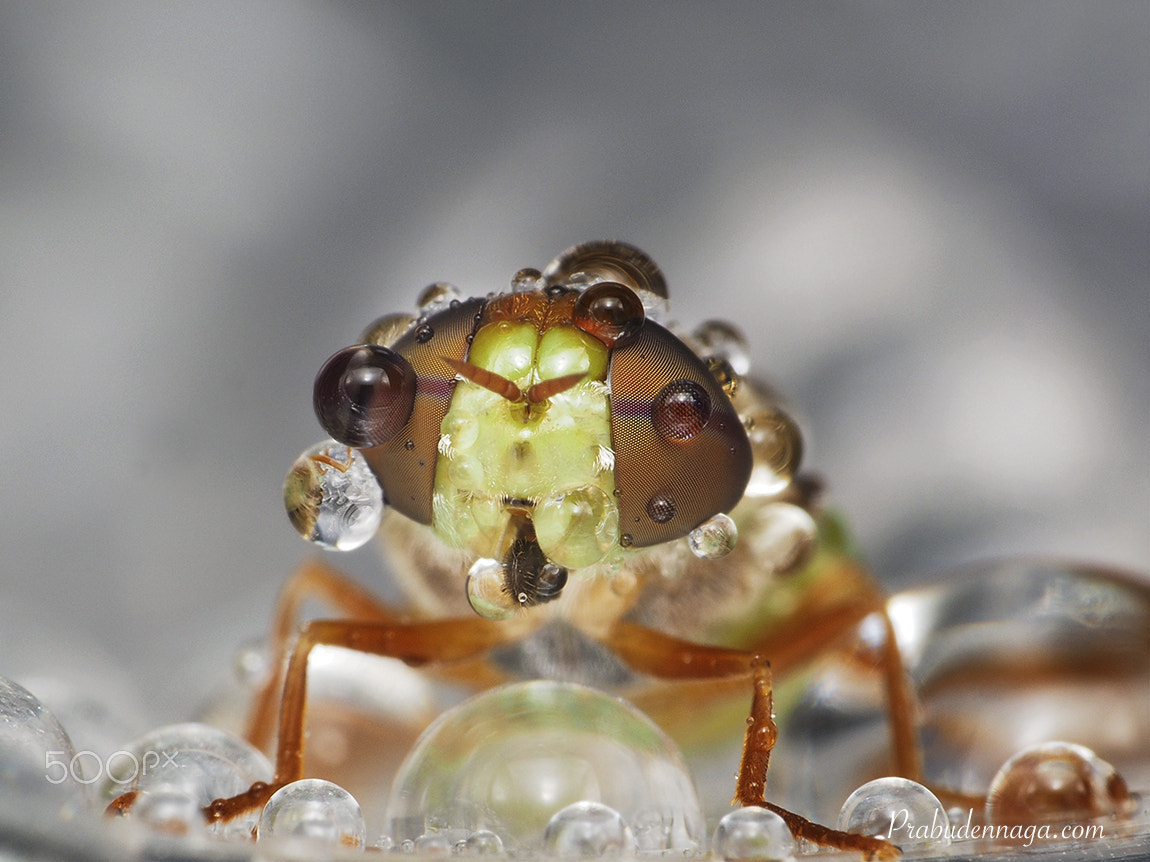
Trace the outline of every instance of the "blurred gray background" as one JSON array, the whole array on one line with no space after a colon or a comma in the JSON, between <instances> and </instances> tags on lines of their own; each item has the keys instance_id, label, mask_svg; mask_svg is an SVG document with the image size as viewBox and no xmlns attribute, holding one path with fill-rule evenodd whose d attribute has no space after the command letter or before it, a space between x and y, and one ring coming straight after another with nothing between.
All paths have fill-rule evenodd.
<instances>
[{"instance_id":1,"label":"blurred gray background","mask_svg":"<svg viewBox=\"0 0 1150 862\"><path fill-rule=\"evenodd\" d=\"M755 370L788 395L807 432L809 463L825 475L868 560L894 588L960 563L1002 554L1059 554L1145 570L1150 559L1150 12L1148 3L898 3L96 4L0 3L0 493L0 675L61 674L121 687L163 720L186 714L244 639L265 631L278 585L310 551L290 530L280 504L280 482L297 453L323 436L310 410L311 381L323 360L382 312L411 309L417 291L436 279L484 293L578 241L613 236L640 245L665 269L679 321L733 317L751 338ZM383 579L370 550L340 562L364 581Z\"/></svg>"}]
</instances>

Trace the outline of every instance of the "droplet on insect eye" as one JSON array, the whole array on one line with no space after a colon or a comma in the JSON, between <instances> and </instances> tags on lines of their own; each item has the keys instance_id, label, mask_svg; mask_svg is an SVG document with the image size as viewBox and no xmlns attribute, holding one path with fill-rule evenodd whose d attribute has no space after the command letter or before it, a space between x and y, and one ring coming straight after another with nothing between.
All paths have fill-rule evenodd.
<instances>
[{"instance_id":1,"label":"droplet on insect eye","mask_svg":"<svg viewBox=\"0 0 1150 862\"><path fill-rule=\"evenodd\" d=\"M614 499L597 486L587 485L553 495L542 502L535 509L533 520L537 541L548 559L568 568L578 568L598 562L619 539L618 509Z\"/></svg>"},{"instance_id":2,"label":"droplet on insect eye","mask_svg":"<svg viewBox=\"0 0 1150 862\"><path fill-rule=\"evenodd\" d=\"M838 828L844 831L887 839L900 847L917 846L945 846L950 844L949 822L945 808L931 791L919 783L901 777L885 777L868 782L855 790L842 805L838 820Z\"/></svg>"},{"instance_id":3,"label":"droplet on insect eye","mask_svg":"<svg viewBox=\"0 0 1150 862\"><path fill-rule=\"evenodd\" d=\"M54 715L30 691L14 682L0 676L0 798L7 802L12 799L31 812L39 813L45 811L68 815L87 807L86 773L95 763L77 755L66 731Z\"/></svg>"},{"instance_id":4,"label":"droplet on insect eye","mask_svg":"<svg viewBox=\"0 0 1150 862\"><path fill-rule=\"evenodd\" d=\"M466 578L466 590L469 602L475 612L486 619L503 620L512 617L519 608L518 600L507 591L505 578L506 570L499 561L488 558L479 558L471 567Z\"/></svg>"},{"instance_id":5,"label":"droplet on insect eye","mask_svg":"<svg viewBox=\"0 0 1150 862\"><path fill-rule=\"evenodd\" d=\"M522 268L512 276L510 287L512 292L517 293L530 292L540 289L542 286L541 274L539 270L532 268Z\"/></svg>"},{"instance_id":6,"label":"droplet on insect eye","mask_svg":"<svg viewBox=\"0 0 1150 862\"><path fill-rule=\"evenodd\" d=\"M988 794L987 819L991 824L1012 826L1046 822L1074 823L1098 817L1125 813L1129 806L1130 796L1125 782L1112 766L1084 746L1056 741L1042 743L1023 749L1008 760L993 778Z\"/></svg>"},{"instance_id":7,"label":"droplet on insect eye","mask_svg":"<svg viewBox=\"0 0 1150 862\"><path fill-rule=\"evenodd\" d=\"M729 553L736 546L738 531L735 522L727 514L719 513L701 524L689 533L688 540L692 552L698 557L706 559L717 559Z\"/></svg>"},{"instance_id":8,"label":"droplet on insect eye","mask_svg":"<svg viewBox=\"0 0 1150 862\"><path fill-rule=\"evenodd\" d=\"M690 380L678 380L666 385L656 397L652 406L652 422L658 434L667 440L682 441L690 439L703 430L711 416L712 406L710 395L700 384Z\"/></svg>"},{"instance_id":9,"label":"droplet on insect eye","mask_svg":"<svg viewBox=\"0 0 1150 862\"><path fill-rule=\"evenodd\" d=\"M414 406L416 382L414 369L404 357L387 347L366 344L345 348L329 358L316 377L313 395L314 408L321 425L333 438L346 445L362 448L378 445L392 438L406 425Z\"/></svg>"},{"instance_id":10,"label":"droplet on insect eye","mask_svg":"<svg viewBox=\"0 0 1150 862\"><path fill-rule=\"evenodd\" d=\"M412 315L404 313L393 313L379 317L366 328L360 338L361 343L389 347L393 346L415 323L415 319Z\"/></svg>"},{"instance_id":11,"label":"droplet on insect eye","mask_svg":"<svg viewBox=\"0 0 1150 862\"><path fill-rule=\"evenodd\" d=\"M745 376L750 371L750 356L746 339L741 331L731 324L721 320L712 320L702 323L691 335L700 348L699 354L704 360L713 357L726 361L735 374L740 377Z\"/></svg>"},{"instance_id":12,"label":"droplet on insect eye","mask_svg":"<svg viewBox=\"0 0 1150 862\"><path fill-rule=\"evenodd\" d=\"M544 850L547 855L562 858L596 858L606 856L627 856L635 852L637 845L629 826L617 810L601 803L588 801L580 801L567 806L555 814L548 823L544 833Z\"/></svg>"},{"instance_id":13,"label":"droplet on insect eye","mask_svg":"<svg viewBox=\"0 0 1150 862\"><path fill-rule=\"evenodd\" d=\"M417 306L421 315L428 316L448 308L453 301L459 302L465 298L461 290L453 284L442 282L438 282L430 285L423 290L417 298Z\"/></svg>"},{"instance_id":14,"label":"droplet on insect eye","mask_svg":"<svg viewBox=\"0 0 1150 862\"><path fill-rule=\"evenodd\" d=\"M350 551L366 543L377 532L385 507L381 486L359 451L329 440L313 446L301 454L294 463L284 483L284 504L290 521L302 537L325 549Z\"/></svg>"},{"instance_id":15,"label":"droplet on insect eye","mask_svg":"<svg viewBox=\"0 0 1150 862\"><path fill-rule=\"evenodd\" d=\"M573 803L593 803L613 809L615 817L632 824L660 811L663 823L643 849L662 854L692 855L702 844L705 824L693 784L680 753L663 731L629 703L598 690L576 684L539 680L489 690L444 713L426 730L398 771L389 801L385 826L400 844L427 831L484 830L497 834L509 854L537 858L544 849L544 834L549 828L554 845L575 846L577 832L554 833L567 819L556 814ZM628 842L624 856L636 849Z\"/></svg>"},{"instance_id":16,"label":"droplet on insect eye","mask_svg":"<svg viewBox=\"0 0 1150 862\"><path fill-rule=\"evenodd\" d=\"M797 471L802 457L802 436L797 424L786 414L777 408L773 407L753 412L743 420L751 443L754 464L745 494L752 496L774 496L786 488Z\"/></svg>"},{"instance_id":17,"label":"droplet on insect eye","mask_svg":"<svg viewBox=\"0 0 1150 862\"><path fill-rule=\"evenodd\" d=\"M667 494L661 493L655 495L648 501L647 508L647 513L655 523L663 524L669 521L674 517L677 507L673 499Z\"/></svg>"},{"instance_id":18,"label":"droplet on insect eye","mask_svg":"<svg viewBox=\"0 0 1150 862\"><path fill-rule=\"evenodd\" d=\"M712 856L731 862L754 859L769 862L793 858L795 843L793 836L782 817L770 810L755 805L737 809L724 815L719 822L712 838Z\"/></svg>"},{"instance_id":19,"label":"droplet on insect eye","mask_svg":"<svg viewBox=\"0 0 1150 862\"><path fill-rule=\"evenodd\" d=\"M641 300L630 288L615 282L600 282L586 289L577 299L572 314L572 322L580 329L598 339L609 347L622 346L637 337L645 322L645 312Z\"/></svg>"},{"instance_id":20,"label":"droplet on insect eye","mask_svg":"<svg viewBox=\"0 0 1150 862\"><path fill-rule=\"evenodd\" d=\"M744 541L749 542L755 558L765 569L781 574L792 571L809 559L817 544L818 527L812 516L800 507L789 503L773 502L765 505L754 514L753 526L745 532Z\"/></svg>"},{"instance_id":21,"label":"droplet on insect eye","mask_svg":"<svg viewBox=\"0 0 1150 862\"><path fill-rule=\"evenodd\" d=\"M434 336L435 332L433 327L427 324L422 324L416 327L415 335L416 341L421 344L424 344L431 340Z\"/></svg>"},{"instance_id":22,"label":"droplet on insect eye","mask_svg":"<svg viewBox=\"0 0 1150 862\"><path fill-rule=\"evenodd\" d=\"M257 838L262 841L272 837L301 839L330 846L347 847L363 847L366 840L366 828L360 806L353 796L340 786L322 779L304 779L286 785L275 792L265 805L259 820Z\"/></svg>"},{"instance_id":23,"label":"droplet on insect eye","mask_svg":"<svg viewBox=\"0 0 1150 862\"><path fill-rule=\"evenodd\" d=\"M273 769L266 756L242 739L212 726L194 723L185 723L156 729L138 738L109 760L100 793L105 804L128 791L152 791L163 787L166 795L173 787L193 798L201 810L217 798L230 797L246 790L257 781L272 781ZM209 831L224 838L248 834L259 816L256 810L226 822L211 824Z\"/></svg>"}]
</instances>

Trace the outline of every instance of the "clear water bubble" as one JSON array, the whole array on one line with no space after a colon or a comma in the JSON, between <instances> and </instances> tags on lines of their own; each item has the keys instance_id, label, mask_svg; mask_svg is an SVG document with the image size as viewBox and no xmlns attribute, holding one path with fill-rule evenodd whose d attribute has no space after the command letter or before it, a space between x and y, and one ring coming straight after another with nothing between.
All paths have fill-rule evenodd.
<instances>
[{"instance_id":1,"label":"clear water bubble","mask_svg":"<svg viewBox=\"0 0 1150 862\"><path fill-rule=\"evenodd\" d=\"M792 859L795 849L795 842L792 834L780 815L765 808L754 806L748 806L731 811L721 818L713 835L711 848L713 856L731 862L754 859L769 862Z\"/></svg>"},{"instance_id":2,"label":"clear water bubble","mask_svg":"<svg viewBox=\"0 0 1150 862\"><path fill-rule=\"evenodd\" d=\"M201 805L196 798L183 787L166 784L159 784L139 793L131 809L131 817L145 824L154 831L174 835L185 836L206 832L206 825Z\"/></svg>"},{"instance_id":3,"label":"clear water bubble","mask_svg":"<svg viewBox=\"0 0 1150 862\"><path fill-rule=\"evenodd\" d=\"M540 271L533 268L522 268L512 276L510 287L512 292L516 293L529 292L541 289L544 285Z\"/></svg>"},{"instance_id":4,"label":"clear water bubble","mask_svg":"<svg viewBox=\"0 0 1150 862\"><path fill-rule=\"evenodd\" d=\"M366 344L373 344L386 347L391 347L415 324L416 320L412 315L404 313L391 313L376 319L362 333L360 342Z\"/></svg>"},{"instance_id":5,"label":"clear water bubble","mask_svg":"<svg viewBox=\"0 0 1150 862\"><path fill-rule=\"evenodd\" d=\"M454 302L458 304L465 298L463 293L459 288L452 284L444 282L438 282L430 285L421 292L417 299L417 306L421 316L429 316L446 309Z\"/></svg>"},{"instance_id":6,"label":"clear water bubble","mask_svg":"<svg viewBox=\"0 0 1150 862\"><path fill-rule=\"evenodd\" d=\"M709 320L700 325L692 334L692 338L700 348L699 355L705 359L713 357L725 360L737 377L745 376L750 371L750 354L747 341L742 332L732 324L719 320Z\"/></svg>"},{"instance_id":7,"label":"clear water bubble","mask_svg":"<svg viewBox=\"0 0 1150 862\"><path fill-rule=\"evenodd\" d=\"M1076 823L1102 816L1112 816L1125 813L1132 806L1127 784L1111 765L1083 746L1057 740L1028 747L1009 759L991 781L987 805L987 819L994 825L1025 825L1044 822Z\"/></svg>"},{"instance_id":8,"label":"clear water bubble","mask_svg":"<svg viewBox=\"0 0 1150 862\"><path fill-rule=\"evenodd\" d=\"M31 692L14 682L0 676L0 801L5 809L13 805L30 812L50 812L64 817L87 807L89 798L87 785L100 777L92 774L91 763L78 756L66 731L57 719Z\"/></svg>"},{"instance_id":9,"label":"clear water bubble","mask_svg":"<svg viewBox=\"0 0 1150 862\"><path fill-rule=\"evenodd\" d=\"M245 791L256 781L271 782L274 770L264 754L237 736L209 725L187 723L159 728L139 738L108 760L105 778L101 786L101 795L105 804L130 791L151 791L163 787L165 795L178 790L193 799L201 810L218 798L229 797ZM211 830L217 833L242 835L254 826L258 811L228 822L213 824Z\"/></svg>"},{"instance_id":10,"label":"clear water bubble","mask_svg":"<svg viewBox=\"0 0 1150 862\"><path fill-rule=\"evenodd\" d=\"M304 779L284 786L274 793L264 807L259 819L257 836L259 840L288 837L334 846L362 848L366 840L366 829L363 815L356 799L340 786L322 779Z\"/></svg>"},{"instance_id":11,"label":"clear water bubble","mask_svg":"<svg viewBox=\"0 0 1150 862\"><path fill-rule=\"evenodd\" d=\"M571 804L558 811L547 824L542 842L546 855L563 858L597 858L607 856L621 856L633 854L638 847L627 823L620 813L611 807L598 802L580 801Z\"/></svg>"},{"instance_id":12,"label":"clear water bubble","mask_svg":"<svg viewBox=\"0 0 1150 862\"><path fill-rule=\"evenodd\" d=\"M414 843L413 852L421 856L437 856L442 857L450 855L454 850L454 844L450 836L444 833L428 832L418 837Z\"/></svg>"},{"instance_id":13,"label":"clear water bubble","mask_svg":"<svg viewBox=\"0 0 1150 862\"><path fill-rule=\"evenodd\" d=\"M518 599L507 590L504 567L499 561L488 558L480 558L473 564L468 573L466 581L466 590L469 602L475 612L486 619L497 620L509 619L521 608Z\"/></svg>"},{"instance_id":14,"label":"clear water bubble","mask_svg":"<svg viewBox=\"0 0 1150 862\"><path fill-rule=\"evenodd\" d=\"M497 834L489 830L476 830L468 835L465 841L461 852L466 855L476 855L480 856L493 855L499 855L503 853L503 842Z\"/></svg>"},{"instance_id":15,"label":"clear water bubble","mask_svg":"<svg viewBox=\"0 0 1150 862\"><path fill-rule=\"evenodd\" d=\"M533 518L537 541L548 558L565 567L578 568L596 563L617 543L619 536L618 508L613 498L597 486L587 485L550 496L536 507Z\"/></svg>"},{"instance_id":16,"label":"clear water bubble","mask_svg":"<svg viewBox=\"0 0 1150 862\"><path fill-rule=\"evenodd\" d=\"M758 508L754 513L754 526L744 531L744 541L749 542L755 557L763 567L778 573L786 573L794 570L808 560L817 547L818 525L810 514L801 507L789 503L773 502Z\"/></svg>"},{"instance_id":17,"label":"clear water bubble","mask_svg":"<svg viewBox=\"0 0 1150 862\"><path fill-rule=\"evenodd\" d=\"M325 549L348 551L359 547L372 538L379 526L385 507L382 490L377 479L358 449L350 448L330 439L305 450L295 461L284 483L284 502L290 521L302 537Z\"/></svg>"},{"instance_id":18,"label":"clear water bubble","mask_svg":"<svg viewBox=\"0 0 1150 862\"><path fill-rule=\"evenodd\" d=\"M801 431L793 419L774 405L751 411L742 418L751 444L753 459L753 466L746 493L752 497L774 496L780 493L788 486L799 467L803 451Z\"/></svg>"},{"instance_id":19,"label":"clear water bubble","mask_svg":"<svg viewBox=\"0 0 1150 862\"><path fill-rule=\"evenodd\" d=\"M738 531L735 523L727 514L719 513L701 524L689 533L688 540L691 551L698 557L705 559L717 559L729 553L736 546Z\"/></svg>"},{"instance_id":20,"label":"clear water bubble","mask_svg":"<svg viewBox=\"0 0 1150 862\"><path fill-rule=\"evenodd\" d=\"M399 770L388 805L387 826L397 841L413 840L430 828L494 832L512 853L541 851L545 830L557 811L577 802L597 802L612 808L628 821L646 811L668 812L663 851L682 851L698 848L705 826L694 788L679 751L664 733L633 706L600 691L575 684L538 680L490 690L441 715L427 730Z\"/></svg>"},{"instance_id":21,"label":"clear water bubble","mask_svg":"<svg viewBox=\"0 0 1150 862\"><path fill-rule=\"evenodd\" d=\"M900 847L923 846L938 847L950 845L949 819L946 810L935 794L919 783L901 777L885 777L870 781L856 789L845 801L839 813L838 828L844 831L887 839Z\"/></svg>"}]
</instances>

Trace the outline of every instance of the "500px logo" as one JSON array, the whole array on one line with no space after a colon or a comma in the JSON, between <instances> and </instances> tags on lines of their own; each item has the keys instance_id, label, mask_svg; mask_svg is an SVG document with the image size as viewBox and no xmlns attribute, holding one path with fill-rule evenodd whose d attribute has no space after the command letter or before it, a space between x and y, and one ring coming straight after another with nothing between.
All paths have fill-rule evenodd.
<instances>
[{"instance_id":1,"label":"500px logo","mask_svg":"<svg viewBox=\"0 0 1150 862\"><path fill-rule=\"evenodd\" d=\"M147 751L140 755L124 750L115 751L105 758L92 750L80 750L68 758L66 751L46 751L45 756L45 779L52 784L60 784L70 779L81 784L93 784L106 775L111 782L128 785L151 770L175 765L177 753L164 751Z\"/></svg>"}]
</instances>

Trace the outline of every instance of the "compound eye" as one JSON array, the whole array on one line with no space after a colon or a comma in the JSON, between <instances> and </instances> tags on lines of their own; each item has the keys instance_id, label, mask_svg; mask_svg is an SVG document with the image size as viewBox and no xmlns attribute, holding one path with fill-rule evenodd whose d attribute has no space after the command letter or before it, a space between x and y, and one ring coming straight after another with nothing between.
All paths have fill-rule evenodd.
<instances>
[{"instance_id":1,"label":"compound eye","mask_svg":"<svg viewBox=\"0 0 1150 862\"><path fill-rule=\"evenodd\" d=\"M372 344L347 347L329 358L316 377L313 394L314 409L321 425L332 438L345 445L360 448L376 446L394 437L407 423L413 411L416 388L416 375L410 363L400 354L389 348Z\"/></svg>"},{"instance_id":2,"label":"compound eye","mask_svg":"<svg viewBox=\"0 0 1150 862\"><path fill-rule=\"evenodd\" d=\"M577 327L602 342L610 348L633 341L638 335L645 321L645 312L642 302L633 290L618 282L600 282L588 288L579 295L572 312L572 320Z\"/></svg>"},{"instance_id":3,"label":"compound eye","mask_svg":"<svg viewBox=\"0 0 1150 862\"><path fill-rule=\"evenodd\" d=\"M712 402L710 395L703 386L691 380L681 379L666 385L656 397L652 406L652 421L656 432L666 440L685 441L694 437L703 430L711 416Z\"/></svg>"}]
</instances>

